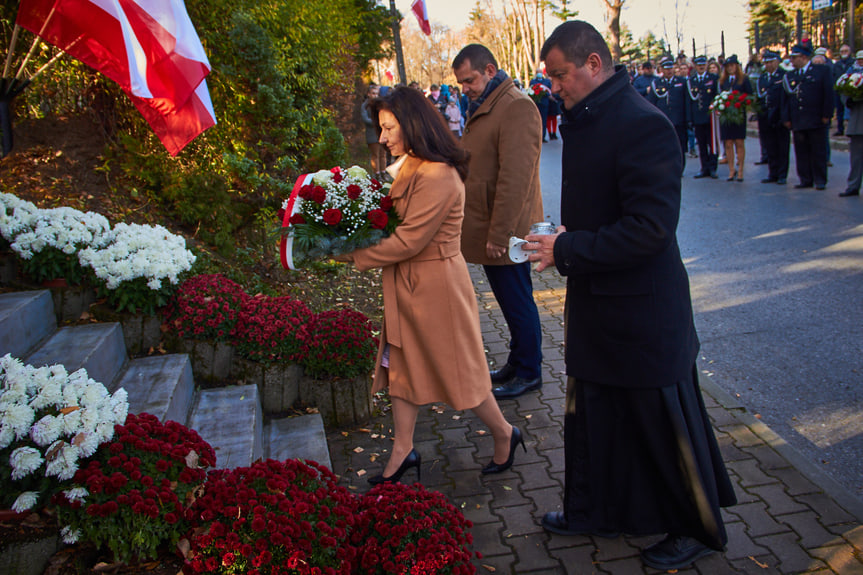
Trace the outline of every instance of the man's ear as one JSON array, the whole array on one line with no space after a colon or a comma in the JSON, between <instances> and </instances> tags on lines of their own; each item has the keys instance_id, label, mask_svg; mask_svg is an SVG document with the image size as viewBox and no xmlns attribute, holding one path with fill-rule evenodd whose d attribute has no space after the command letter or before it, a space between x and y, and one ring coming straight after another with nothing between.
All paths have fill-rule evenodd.
<instances>
[{"instance_id":1,"label":"man's ear","mask_svg":"<svg viewBox=\"0 0 863 575\"><path fill-rule=\"evenodd\" d=\"M492 63L488 63L485 68L484 71L485 74L491 77L495 76L497 72L497 69Z\"/></svg>"},{"instance_id":2,"label":"man's ear","mask_svg":"<svg viewBox=\"0 0 863 575\"><path fill-rule=\"evenodd\" d=\"M603 68L601 59L598 53L591 53L587 58L585 64L590 71L592 76L597 76L601 72Z\"/></svg>"}]
</instances>

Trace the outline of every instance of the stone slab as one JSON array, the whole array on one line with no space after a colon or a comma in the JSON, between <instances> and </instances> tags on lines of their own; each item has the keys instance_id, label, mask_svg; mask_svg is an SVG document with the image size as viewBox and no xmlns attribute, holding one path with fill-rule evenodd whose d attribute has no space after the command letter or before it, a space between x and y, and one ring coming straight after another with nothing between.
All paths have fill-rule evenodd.
<instances>
[{"instance_id":1,"label":"stone slab","mask_svg":"<svg viewBox=\"0 0 863 575\"><path fill-rule=\"evenodd\" d=\"M57 326L53 310L53 301L49 292L45 290L25 291L0 294L0 356L8 353L17 358L22 358L55 331Z\"/></svg>"},{"instance_id":2,"label":"stone slab","mask_svg":"<svg viewBox=\"0 0 863 575\"><path fill-rule=\"evenodd\" d=\"M255 385L243 385L202 390L198 391L187 425L198 432L201 437L213 447L217 459L216 468L233 468L246 466L263 457L262 431L263 427L262 412L258 390Z\"/></svg>"},{"instance_id":3,"label":"stone slab","mask_svg":"<svg viewBox=\"0 0 863 575\"><path fill-rule=\"evenodd\" d=\"M323 422L320 413L271 420L264 428L264 449L265 457L281 461L294 458L315 461L332 470L331 461Z\"/></svg>"},{"instance_id":4,"label":"stone slab","mask_svg":"<svg viewBox=\"0 0 863 575\"><path fill-rule=\"evenodd\" d=\"M62 364L70 373L85 368L89 377L109 387L127 360L125 344L120 323L97 323L85 325L61 328L30 355L26 357L26 362L36 367L58 364Z\"/></svg>"},{"instance_id":5,"label":"stone slab","mask_svg":"<svg viewBox=\"0 0 863 575\"><path fill-rule=\"evenodd\" d=\"M130 412L137 414L145 412L153 415L163 422L169 420L184 424L187 419L194 395L194 384L191 363L186 354L172 354L161 356L154 356L132 360L113 388L125 388L128 394Z\"/></svg>"}]
</instances>

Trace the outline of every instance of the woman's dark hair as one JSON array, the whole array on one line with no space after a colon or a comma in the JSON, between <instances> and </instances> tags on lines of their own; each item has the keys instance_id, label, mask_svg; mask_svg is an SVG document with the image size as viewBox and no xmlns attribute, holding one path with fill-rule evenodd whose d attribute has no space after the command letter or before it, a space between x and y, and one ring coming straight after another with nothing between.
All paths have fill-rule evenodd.
<instances>
[{"instance_id":1,"label":"woman's dark hair","mask_svg":"<svg viewBox=\"0 0 863 575\"><path fill-rule=\"evenodd\" d=\"M445 163L455 168L463 182L467 177L469 154L456 140L438 109L419 90L403 87L398 87L389 91L386 96L369 101L369 108L380 135L379 112L385 109L394 115L400 126L405 149L411 154L425 160Z\"/></svg>"}]
</instances>

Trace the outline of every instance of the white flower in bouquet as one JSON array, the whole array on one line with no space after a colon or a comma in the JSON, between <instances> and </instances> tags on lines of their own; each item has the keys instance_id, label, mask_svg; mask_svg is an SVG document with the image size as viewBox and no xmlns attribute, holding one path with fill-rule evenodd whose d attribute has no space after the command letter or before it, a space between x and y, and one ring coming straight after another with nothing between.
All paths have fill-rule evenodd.
<instances>
[{"instance_id":1,"label":"white flower in bouquet","mask_svg":"<svg viewBox=\"0 0 863 575\"><path fill-rule=\"evenodd\" d=\"M365 169L359 166L355 165L346 170L347 176L354 179L358 179L367 178L369 174Z\"/></svg>"},{"instance_id":2,"label":"white flower in bouquet","mask_svg":"<svg viewBox=\"0 0 863 575\"><path fill-rule=\"evenodd\" d=\"M320 170L312 175L313 180L317 185L325 186L333 179L334 175L330 170Z\"/></svg>"},{"instance_id":3,"label":"white flower in bouquet","mask_svg":"<svg viewBox=\"0 0 863 575\"><path fill-rule=\"evenodd\" d=\"M12 472L0 478L0 504L20 511L32 508L59 489L74 476L82 459L91 456L101 443L112 440L115 425L124 423L128 412L127 393L121 389L111 395L101 384L91 379L83 369L70 374L60 365L37 368L27 365L7 354L0 361L0 458L8 460Z\"/></svg>"}]
</instances>

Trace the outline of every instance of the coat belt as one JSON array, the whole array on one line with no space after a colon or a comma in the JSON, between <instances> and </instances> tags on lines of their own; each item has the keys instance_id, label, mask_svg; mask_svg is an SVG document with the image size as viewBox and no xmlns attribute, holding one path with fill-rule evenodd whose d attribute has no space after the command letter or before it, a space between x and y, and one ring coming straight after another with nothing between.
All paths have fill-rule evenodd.
<instances>
[{"instance_id":1,"label":"coat belt","mask_svg":"<svg viewBox=\"0 0 863 575\"><path fill-rule=\"evenodd\" d=\"M401 349L402 346L399 319L398 300L396 290L396 270L399 264L384 267L382 273L384 301L390 304L385 306L384 319L386 330L386 342ZM405 261L406 263L447 259L460 254L460 240L451 240L443 243L431 243L413 257Z\"/></svg>"}]
</instances>

